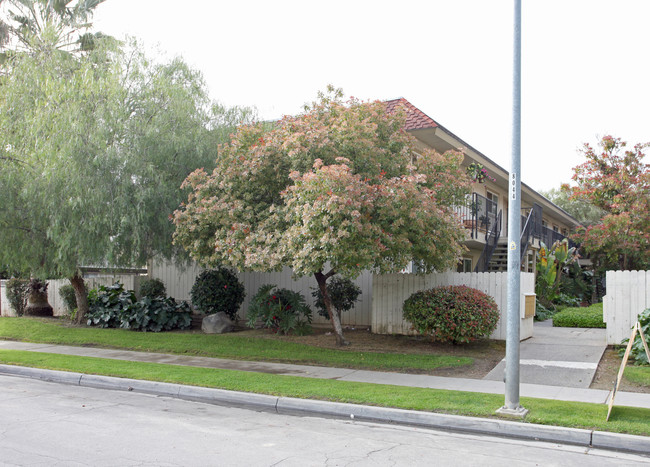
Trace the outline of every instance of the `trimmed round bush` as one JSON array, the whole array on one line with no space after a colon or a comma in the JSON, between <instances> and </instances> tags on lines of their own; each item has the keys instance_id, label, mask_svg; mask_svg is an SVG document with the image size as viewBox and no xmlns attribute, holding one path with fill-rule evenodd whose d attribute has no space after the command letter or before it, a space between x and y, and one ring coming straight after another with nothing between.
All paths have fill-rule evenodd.
<instances>
[{"instance_id":1,"label":"trimmed round bush","mask_svg":"<svg viewBox=\"0 0 650 467\"><path fill-rule=\"evenodd\" d=\"M190 293L192 304L202 313L207 315L222 312L226 313L232 320L235 320L238 310L244 299L245 295L244 287L237 277L231 270L224 268L220 268L204 271L198 275L192 288Z\"/></svg>"},{"instance_id":2,"label":"trimmed round bush","mask_svg":"<svg viewBox=\"0 0 650 467\"><path fill-rule=\"evenodd\" d=\"M444 342L461 343L467 343L480 338L489 337L496 327L499 317L499 312L496 303L492 297L478 290L465 286L445 286L417 292L413 294L404 302L403 309L404 318L411 323L420 334L430 336L435 340Z\"/></svg>"},{"instance_id":3,"label":"trimmed round bush","mask_svg":"<svg viewBox=\"0 0 650 467\"><path fill-rule=\"evenodd\" d=\"M145 279L141 282L140 287L140 297L149 297L153 298L158 297L166 298L166 288L162 280L156 278L152 279Z\"/></svg>"},{"instance_id":4,"label":"trimmed round bush","mask_svg":"<svg viewBox=\"0 0 650 467\"><path fill-rule=\"evenodd\" d=\"M340 317L342 312L350 310L358 300L359 295L363 292L352 280L340 277L333 277L327 284L327 290L333 307ZM315 300L315 306L319 315L329 319L329 315L326 309L323 297L319 287L311 293Z\"/></svg>"}]
</instances>

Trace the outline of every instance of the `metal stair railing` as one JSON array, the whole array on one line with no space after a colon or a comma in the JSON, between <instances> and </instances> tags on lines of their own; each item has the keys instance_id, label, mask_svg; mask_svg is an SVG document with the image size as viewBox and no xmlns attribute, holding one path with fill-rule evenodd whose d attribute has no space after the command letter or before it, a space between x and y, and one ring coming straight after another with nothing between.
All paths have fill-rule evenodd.
<instances>
[{"instance_id":1,"label":"metal stair railing","mask_svg":"<svg viewBox=\"0 0 650 467\"><path fill-rule=\"evenodd\" d=\"M528 247L536 230L536 210L532 208L524 222L520 239L520 265L522 261L523 261L528 249Z\"/></svg>"},{"instance_id":2,"label":"metal stair railing","mask_svg":"<svg viewBox=\"0 0 650 467\"><path fill-rule=\"evenodd\" d=\"M475 268L475 272L486 272L491 258L497 246L501 231L502 211L500 210L497 215L492 229L488 233L486 236L486 243Z\"/></svg>"}]
</instances>

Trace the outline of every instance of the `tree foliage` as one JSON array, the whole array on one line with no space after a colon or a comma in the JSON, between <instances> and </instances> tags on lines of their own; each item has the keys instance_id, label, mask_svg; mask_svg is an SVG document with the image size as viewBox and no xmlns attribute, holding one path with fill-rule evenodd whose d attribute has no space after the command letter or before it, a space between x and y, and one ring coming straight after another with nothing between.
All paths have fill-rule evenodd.
<instances>
[{"instance_id":1,"label":"tree foliage","mask_svg":"<svg viewBox=\"0 0 650 467\"><path fill-rule=\"evenodd\" d=\"M625 150L626 144L619 138L605 136L599 143L600 153L586 143L582 151L587 160L582 164L574 168L573 180L578 184L572 188L572 199L583 200L603 210L605 214L600 222L578 230L575 238L585 250L603 269L650 269L650 165L643 162L648 144L636 144L632 150Z\"/></svg>"},{"instance_id":2,"label":"tree foliage","mask_svg":"<svg viewBox=\"0 0 650 467\"><path fill-rule=\"evenodd\" d=\"M0 79L0 196L0 262L15 270L45 278L78 277L78 267L84 265L134 266L143 264L156 253L170 258L176 252L171 243L172 225L169 218L184 196L179 189L181 183L196 167L212 167L217 145L223 135L221 125L228 119L246 115L241 112L226 112L211 103L200 74L178 59L163 64L150 62L137 48L119 49L112 45L98 47L80 57L54 51L16 56L12 62L11 72ZM79 307L78 320L82 320L87 306L82 282L75 283Z\"/></svg>"},{"instance_id":3,"label":"tree foliage","mask_svg":"<svg viewBox=\"0 0 650 467\"><path fill-rule=\"evenodd\" d=\"M54 50L76 51L92 49L99 38L103 37L101 33L94 34L90 32L91 24L90 20L95 9L106 0L0 0L0 51L3 45L16 51L26 51L37 53Z\"/></svg>"},{"instance_id":4,"label":"tree foliage","mask_svg":"<svg viewBox=\"0 0 650 467\"><path fill-rule=\"evenodd\" d=\"M572 193L569 185L564 184L559 188L555 188L541 193L542 195L575 218L582 224L586 226L594 224L599 222L605 214L605 211L582 199L572 197Z\"/></svg>"},{"instance_id":5,"label":"tree foliage","mask_svg":"<svg viewBox=\"0 0 650 467\"><path fill-rule=\"evenodd\" d=\"M443 155L418 147L414 138L404 130L405 112L389 114L382 102L365 103L352 99L344 104L339 93L330 88L331 94L323 95L299 116L285 117L270 128L261 124L240 127L229 144L222 147L214 171L197 170L188 177L184 185L192 189L187 204L175 213L175 242L187 249L192 257L205 266L224 264L243 270L267 271L290 267L297 276L315 275L340 344L344 342L337 313L333 313L325 282L336 273L352 278L367 269L382 272L398 272L412 260L419 261L424 271L443 270L454 265L461 253L465 233L457 221L453 207L461 204L469 183L460 166L462 155L454 152Z\"/></svg>"},{"instance_id":6,"label":"tree foliage","mask_svg":"<svg viewBox=\"0 0 650 467\"><path fill-rule=\"evenodd\" d=\"M536 278L535 291L537 296L537 300L547 309L555 309L555 303L560 297L560 288L563 271L578 260L578 256L576 247L569 248L568 239L566 237L561 241L557 241L549 247L543 242L541 242L536 269L537 273Z\"/></svg>"}]
</instances>

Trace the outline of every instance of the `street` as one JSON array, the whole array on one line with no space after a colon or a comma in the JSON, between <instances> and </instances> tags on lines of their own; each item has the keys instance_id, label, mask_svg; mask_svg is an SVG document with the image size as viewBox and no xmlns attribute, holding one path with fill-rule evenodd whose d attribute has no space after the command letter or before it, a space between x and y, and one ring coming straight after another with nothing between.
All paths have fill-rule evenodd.
<instances>
[{"instance_id":1,"label":"street","mask_svg":"<svg viewBox=\"0 0 650 467\"><path fill-rule=\"evenodd\" d=\"M547 443L512 440L491 437L440 432L423 429L317 418L284 416L133 393L93 389L0 375L0 400L0 465L79 466L200 466L204 465L237 466L340 466L508 465L647 465L650 459L642 456Z\"/></svg>"}]
</instances>

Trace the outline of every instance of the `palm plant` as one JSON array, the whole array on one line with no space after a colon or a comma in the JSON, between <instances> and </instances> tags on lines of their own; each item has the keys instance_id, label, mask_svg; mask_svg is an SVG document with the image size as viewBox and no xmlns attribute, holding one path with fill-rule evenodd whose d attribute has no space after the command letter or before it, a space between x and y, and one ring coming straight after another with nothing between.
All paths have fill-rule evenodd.
<instances>
[{"instance_id":1,"label":"palm plant","mask_svg":"<svg viewBox=\"0 0 650 467\"><path fill-rule=\"evenodd\" d=\"M0 0L0 47L9 46L18 51L41 51L53 49L71 52L93 48L94 40L98 35L88 32L92 24L90 20L96 7L106 0Z\"/></svg>"}]
</instances>

